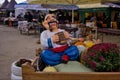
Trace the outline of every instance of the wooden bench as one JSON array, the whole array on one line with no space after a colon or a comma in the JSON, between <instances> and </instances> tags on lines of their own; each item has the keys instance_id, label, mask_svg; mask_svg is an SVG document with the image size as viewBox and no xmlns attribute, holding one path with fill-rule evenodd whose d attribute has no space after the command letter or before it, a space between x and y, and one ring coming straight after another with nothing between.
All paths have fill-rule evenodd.
<instances>
[{"instance_id":1,"label":"wooden bench","mask_svg":"<svg viewBox=\"0 0 120 80\"><path fill-rule=\"evenodd\" d=\"M120 80L120 72L43 72L35 71L35 69L28 63L26 63L22 65L22 76L23 80Z\"/></svg>"}]
</instances>

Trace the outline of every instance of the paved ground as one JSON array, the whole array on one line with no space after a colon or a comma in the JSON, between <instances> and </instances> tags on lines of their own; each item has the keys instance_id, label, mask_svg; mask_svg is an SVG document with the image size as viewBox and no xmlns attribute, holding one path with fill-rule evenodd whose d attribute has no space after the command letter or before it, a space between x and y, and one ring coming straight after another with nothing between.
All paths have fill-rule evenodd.
<instances>
[{"instance_id":1,"label":"paved ground","mask_svg":"<svg viewBox=\"0 0 120 80\"><path fill-rule=\"evenodd\" d=\"M39 47L38 43L37 45L36 42L37 41L39 37L38 36L40 35L29 35L31 36L23 35L19 34L19 31L15 28L11 27L3 26L0 25L0 80L10 80L11 70L11 66L12 62L21 58L34 58L35 54L35 49Z\"/></svg>"},{"instance_id":2,"label":"paved ground","mask_svg":"<svg viewBox=\"0 0 120 80\"><path fill-rule=\"evenodd\" d=\"M103 34L103 42L107 42L117 44L119 47L120 45L120 34L119 36L106 34Z\"/></svg>"},{"instance_id":3,"label":"paved ground","mask_svg":"<svg viewBox=\"0 0 120 80\"><path fill-rule=\"evenodd\" d=\"M28 35L30 36L25 35L21 35L17 29L16 28L4 26L0 25L0 80L10 80L11 70L11 66L12 62L21 58L34 58L35 54L35 49L39 47L41 45L37 45L36 42L38 39L39 38L38 35ZM120 36L114 36L108 35L104 35L104 42L108 42L117 43L120 47Z\"/></svg>"}]
</instances>

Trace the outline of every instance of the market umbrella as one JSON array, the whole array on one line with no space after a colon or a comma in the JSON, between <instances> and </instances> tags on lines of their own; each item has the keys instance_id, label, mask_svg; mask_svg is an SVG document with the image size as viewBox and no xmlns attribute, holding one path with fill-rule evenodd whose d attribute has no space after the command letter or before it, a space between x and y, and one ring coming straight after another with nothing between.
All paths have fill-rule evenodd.
<instances>
[{"instance_id":1,"label":"market umbrella","mask_svg":"<svg viewBox=\"0 0 120 80\"><path fill-rule=\"evenodd\" d=\"M45 3L50 4L69 4L73 5L76 4L80 4L81 0L28 0L29 3L34 4L47 4Z\"/></svg>"},{"instance_id":2,"label":"market umbrella","mask_svg":"<svg viewBox=\"0 0 120 80\"><path fill-rule=\"evenodd\" d=\"M104 0L26 0L29 2L27 3L34 4L62 4L75 5L87 4L100 3L102 3L100 2ZM74 22L74 9L72 9L72 22Z\"/></svg>"},{"instance_id":3,"label":"market umbrella","mask_svg":"<svg viewBox=\"0 0 120 80\"><path fill-rule=\"evenodd\" d=\"M64 4L73 5L80 4L80 1L82 0L28 0L28 3L33 4ZM72 9L72 22L74 22L74 9Z\"/></svg>"},{"instance_id":4,"label":"market umbrella","mask_svg":"<svg viewBox=\"0 0 120 80\"><path fill-rule=\"evenodd\" d=\"M96 3L101 3L101 1L103 2L103 0L30 0L26 0L29 2L27 3L34 4L63 4L76 5L87 4L91 3L89 4L93 3L91 4Z\"/></svg>"}]
</instances>

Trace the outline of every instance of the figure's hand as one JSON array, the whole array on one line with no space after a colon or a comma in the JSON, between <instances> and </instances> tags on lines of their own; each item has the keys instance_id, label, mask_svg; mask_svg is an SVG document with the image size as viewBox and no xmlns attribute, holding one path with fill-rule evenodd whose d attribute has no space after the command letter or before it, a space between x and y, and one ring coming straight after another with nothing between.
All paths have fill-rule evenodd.
<instances>
[{"instance_id":1,"label":"figure's hand","mask_svg":"<svg viewBox=\"0 0 120 80\"><path fill-rule=\"evenodd\" d=\"M68 39L70 38L70 34L66 31L64 31L65 38Z\"/></svg>"},{"instance_id":2,"label":"figure's hand","mask_svg":"<svg viewBox=\"0 0 120 80\"><path fill-rule=\"evenodd\" d=\"M48 31L49 28L48 21L46 20L44 20L42 24Z\"/></svg>"},{"instance_id":3,"label":"figure's hand","mask_svg":"<svg viewBox=\"0 0 120 80\"><path fill-rule=\"evenodd\" d=\"M59 36L57 35L53 35L52 38L53 43L55 43L59 41Z\"/></svg>"}]
</instances>

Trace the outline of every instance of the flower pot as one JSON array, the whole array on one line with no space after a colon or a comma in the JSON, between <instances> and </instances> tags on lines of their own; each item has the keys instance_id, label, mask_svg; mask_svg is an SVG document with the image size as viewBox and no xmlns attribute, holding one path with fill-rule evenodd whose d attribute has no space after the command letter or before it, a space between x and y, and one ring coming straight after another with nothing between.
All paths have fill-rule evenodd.
<instances>
[{"instance_id":1,"label":"flower pot","mask_svg":"<svg viewBox=\"0 0 120 80\"><path fill-rule=\"evenodd\" d=\"M22 80L22 76L17 76L13 74L11 74L11 80Z\"/></svg>"},{"instance_id":2,"label":"flower pot","mask_svg":"<svg viewBox=\"0 0 120 80\"><path fill-rule=\"evenodd\" d=\"M11 66L11 80L22 80L22 70L20 66L17 66L17 64L21 59L14 61ZM24 59L24 60L28 60L32 61L32 59ZM25 63L27 61L23 62ZM23 64L22 62L21 66Z\"/></svg>"},{"instance_id":3,"label":"flower pot","mask_svg":"<svg viewBox=\"0 0 120 80\"><path fill-rule=\"evenodd\" d=\"M22 72L21 67L16 66L17 61L15 61L12 63L11 70L12 74L16 75L17 76L22 76Z\"/></svg>"}]
</instances>

